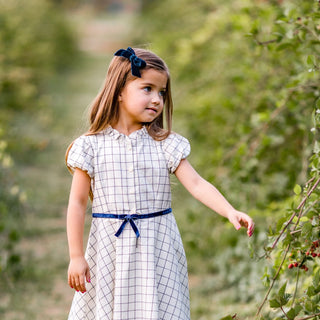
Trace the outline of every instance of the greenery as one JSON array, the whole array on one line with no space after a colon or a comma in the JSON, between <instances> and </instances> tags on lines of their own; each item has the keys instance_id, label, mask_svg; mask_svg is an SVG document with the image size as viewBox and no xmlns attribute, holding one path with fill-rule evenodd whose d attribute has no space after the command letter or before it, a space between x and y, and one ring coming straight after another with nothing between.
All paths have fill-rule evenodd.
<instances>
[{"instance_id":1,"label":"greenery","mask_svg":"<svg viewBox=\"0 0 320 320\"><path fill-rule=\"evenodd\" d=\"M27 199L25 191L20 187L15 165L19 162L24 162L35 158L36 153L46 148L47 142L39 137L31 139L26 131L22 132L19 128L26 119L32 119L32 124L43 121L40 116L44 111L50 114L46 90L47 78L69 66L74 59L75 47L74 37L62 14L47 1L37 0L26 1L20 0L2 1L0 8L0 142L0 280L10 284L21 274L21 257L15 248L22 234L25 209Z\"/></svg>"},{"instance_id":2,"label":"greenery","mask_svg":"<svg viewBox=\"0 0 320 320\"><path fill-rule=\"evenodd\" d=\"M283 285L279 290L280 274L284 280L293 278L282 271L295 258L299 266L304 266L304 260L315 260L310 255L306 257L306 251L319 237L318 179L319 127L319 81L320 17L318 1L198 1L178 0L173 3L169 1L156 1L144 6L143 16L138 23L138 40L153 44L151 48L167 59L176 87L176 126L181 127L190 139L193 151L192 161L204 176L222 189L233 204L241 208L254 208L249 211L255 218L258 228L254 241L250 243L255 257L263 255L262 248L266 246L268 260L251 261L251 265L245 262L247 246L238 238L223 234L215 219L204 214L205 223L199 225L199 211L206 211L199 205L188 206L186 216L185 204L178 202L178 207L182 206L181 220L187 219L188 224L182 223L182 232L186 239L186 250L191 257L190 269L195 272L204 266L199 261L205 261L207 273L219 271L220 275L232 273L231 279L226 276L226 283L242 289L237 301L248 301L253 298L263 300L261 287L256 285L254 294L250 295L250 281L243 286L243 277L259 279L254 267L265 265L267 270L264 276L264 284L269 286L267 297L277 286L278 294L271 298L270 307L281 311L274 314L266 312L265 319L281 317L292 319L317 313L318 287L306 285L313 279L314 284L319 277L316 265L293 279L297 289L291 299ZM279 237L279 247L275 246L270 249L267 244L265 222L278 227L272 229L270 237ZM300 194L301 186L308 182L303 192L304 198L300 205L293 193ZM231 245L233 252L226 261L226 245ZM166 12L164 19L153 19L162 12ZM214 245L217 252L212 258L209 253ZM288 304L292 307L288 312L281 309ZM222 241L211 238L213 231ZM294 272L290 264L290 274ZM233 269L236 260L237 270ZM285 250L290 243L290 250Z\"/></svg>"},{"instance_id":3,"label":"greenery","mask_svg":"<svg viewBox=\"0 0 320 320\"><path fill-rule=\"evenodd\" d=\"M173 205L189 262L192 319L292 319L296 320L318 318L320 297L318 256L320 252L319 207L320 116L319 65L320 14L318 1L288 0L174 0L142 1L142 11L138 16L130 45L146 44L167 61L172 74L175 106L174 129L189 138L192 146L190 161L203 176L217 186L236 207L249 213L256 220L256 233L250 240L194 200L173 180ZM75 70L65 72L77 57L75 37L61 9L77 7L77 1L12 0L1 3L0 14L0 288L11 288L12 302L5 306L7 296L0 303L0 310L10 319L36 319L35 309L43 308L42 318L56 318L57 305L67 304L64 315L68 312L69 300L64 297L66 288L52 288L54 281L64 284L67 265L66 241L64 237L64 217L55 218L65 209L69 177L63 166L63 152L71 139L85 130L80 128L81 114L94 96L104 76L107 59L104 55L87 54ZM28 266L30 257L20 251L22 241L24 247L32 246L37 257L31 257L33 265ZM43 290L56 292L51 303L41 301ZM113 18L99 14L100 23L105 19L118 26L120 16ZM28 311L24 310L23 296L32 297ZM71 21L82 26L87 22L87 15ZM20 181L28 188L28 198ZM43 253L42 240L48 249Z\"/></svg>"}]
</instances>

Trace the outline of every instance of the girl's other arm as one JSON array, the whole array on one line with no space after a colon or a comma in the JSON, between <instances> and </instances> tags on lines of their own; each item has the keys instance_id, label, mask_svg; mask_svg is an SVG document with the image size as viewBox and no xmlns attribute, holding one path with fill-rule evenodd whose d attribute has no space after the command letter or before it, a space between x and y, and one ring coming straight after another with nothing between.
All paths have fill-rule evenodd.
<instances>
[{"instance_id":1,"label":"girl's other arm","mask_svg":"<svg viewBox=\"0 0 320 320\"><path fill-rule=\"evenodd\" d=\"M87 173L79 169L76 169L73 176L70 194L67 215L67 232L69 249L70 261L68 272L68 282L71 288L73 288L78 291L84 292L86 291L85 284L85 279L90 283L90 278L89 267L84 257L83 244L83 238L85 215L87 204L90 187L90 178Z\"/></svg>"},{"instance_id":2,"label":"girl's other arm","mask_svg":"<svg viewBox=\"0 0 320 320\"><path fill-rule=\"evenodd\" d=\"M254 224L252 219L248 215L233 208L231 205L215 187L200 176L194 169L186 159L182 159L174 174L183 185L194 197L205 205L219 214L229 219L229 220L234 226L238 230L242 226L246 228L248 236L252 236L254 228Z\"/></svg>"}]
</instances>

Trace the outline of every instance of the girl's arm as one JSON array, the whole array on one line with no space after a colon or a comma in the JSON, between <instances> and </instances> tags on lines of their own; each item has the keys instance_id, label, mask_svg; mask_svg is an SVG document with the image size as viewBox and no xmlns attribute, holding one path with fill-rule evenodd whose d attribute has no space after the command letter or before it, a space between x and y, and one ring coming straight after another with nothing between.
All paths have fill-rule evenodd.
<instances>
[{"instance_id":1,"label":"girl's arm","mask_svg":"<svg viewBox=\"0 0 320 320\"><path fill-rule=\"evenodd\" d=\"M194 197L205 205L219 214L229 219L229 220L234 226L238 230L243 226L247 228L247 232L248 236L252 236L254 228L254 224L252 219L248 215L233 208L231 205L215 187L200 176L194 169L186 159L182 159L175 173L175 174L178 179L184 186Z\"/></svg>"},{"instance_id":2,"label":"girl's arm","mask_svg":"<svg viewBox=\"0 0 320 320\"><path fill-rule=\"evenodd\" d=\"M69 249L70 261L68 272L68 282L71 288L73 288L78 291L84 292L86 291L85 284L85 279L90 283L90 278L89 267L84 257L83 244L83 238L85 215L87 204L90 187L90 178L87 173L77 168L74 173L72 183L69 200L67 215L67 232Z\"/></svg>"}]
</instances>

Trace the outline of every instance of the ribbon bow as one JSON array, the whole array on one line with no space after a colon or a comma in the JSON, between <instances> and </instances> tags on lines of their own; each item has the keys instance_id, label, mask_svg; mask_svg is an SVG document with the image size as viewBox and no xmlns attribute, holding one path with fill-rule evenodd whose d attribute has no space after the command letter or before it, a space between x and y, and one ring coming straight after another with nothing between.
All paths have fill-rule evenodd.
<instances>
[{"instance_id":1,"label":"ribbon bow","mask_svg":"<svg viewBox=\"0 0 320 320\"><path fill-rule=\"evenodd\" d=\"M126 215L123 219L123 223L121 225L119 229L115 235L118 238L124 229L127 223L129 222L136 235L137 238L140 237L140 234L138 229L135 223L134 222L135 219L138 219L137 215Z\"/></svg>"},{"instance_id":2,"label":"ribbon bow","mask_svg":"<svg viewBox=\"0 0 320 320\"><path fill-rule=\"evenodd\" d=\"M142 59L136 56L134 50L130 47L126 48L128 49L120 49L116 52L114 54L115 56L119 56L124 57L130 60L131 64L131 71L132 75L137 77L141 78L140 70L138 69L146 67L146 62Z\"/></svg>"}]
</instances>

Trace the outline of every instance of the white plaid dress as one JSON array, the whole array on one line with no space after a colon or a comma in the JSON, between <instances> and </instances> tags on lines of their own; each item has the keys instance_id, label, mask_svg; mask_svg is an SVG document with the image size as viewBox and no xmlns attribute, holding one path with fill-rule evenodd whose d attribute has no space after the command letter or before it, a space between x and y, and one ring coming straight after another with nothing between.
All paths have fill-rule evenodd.
<instances>
[{"instance_id":1,"label":"white plaid dress","mask_svg":"<svg viewBox=\"0 0 320 320\"><path fill-rule=\"evenodd\" d=\"M87 284L87 293L75 293L68 320L190 320L188 280L186 258L180 234L173 213L162 216L134 221L141 235L136 246L136 234L128 223L119 237L114 236L123 221L118 219L100 218L93 218L85 257L90 265L91 283ZM73 169L79 168L87 172L90 177L94 196L92 207L92 213L130 214L147 214L171 208L170 173L174 173L181 160L187 157L190 152L189 142L183 136L173 133L163 141L155 141L148 133L145 127L127 136L110 127L100 133L88 136L82 136L75 140L68 157L68 166Z\"/></svg>"}]
</instances>

